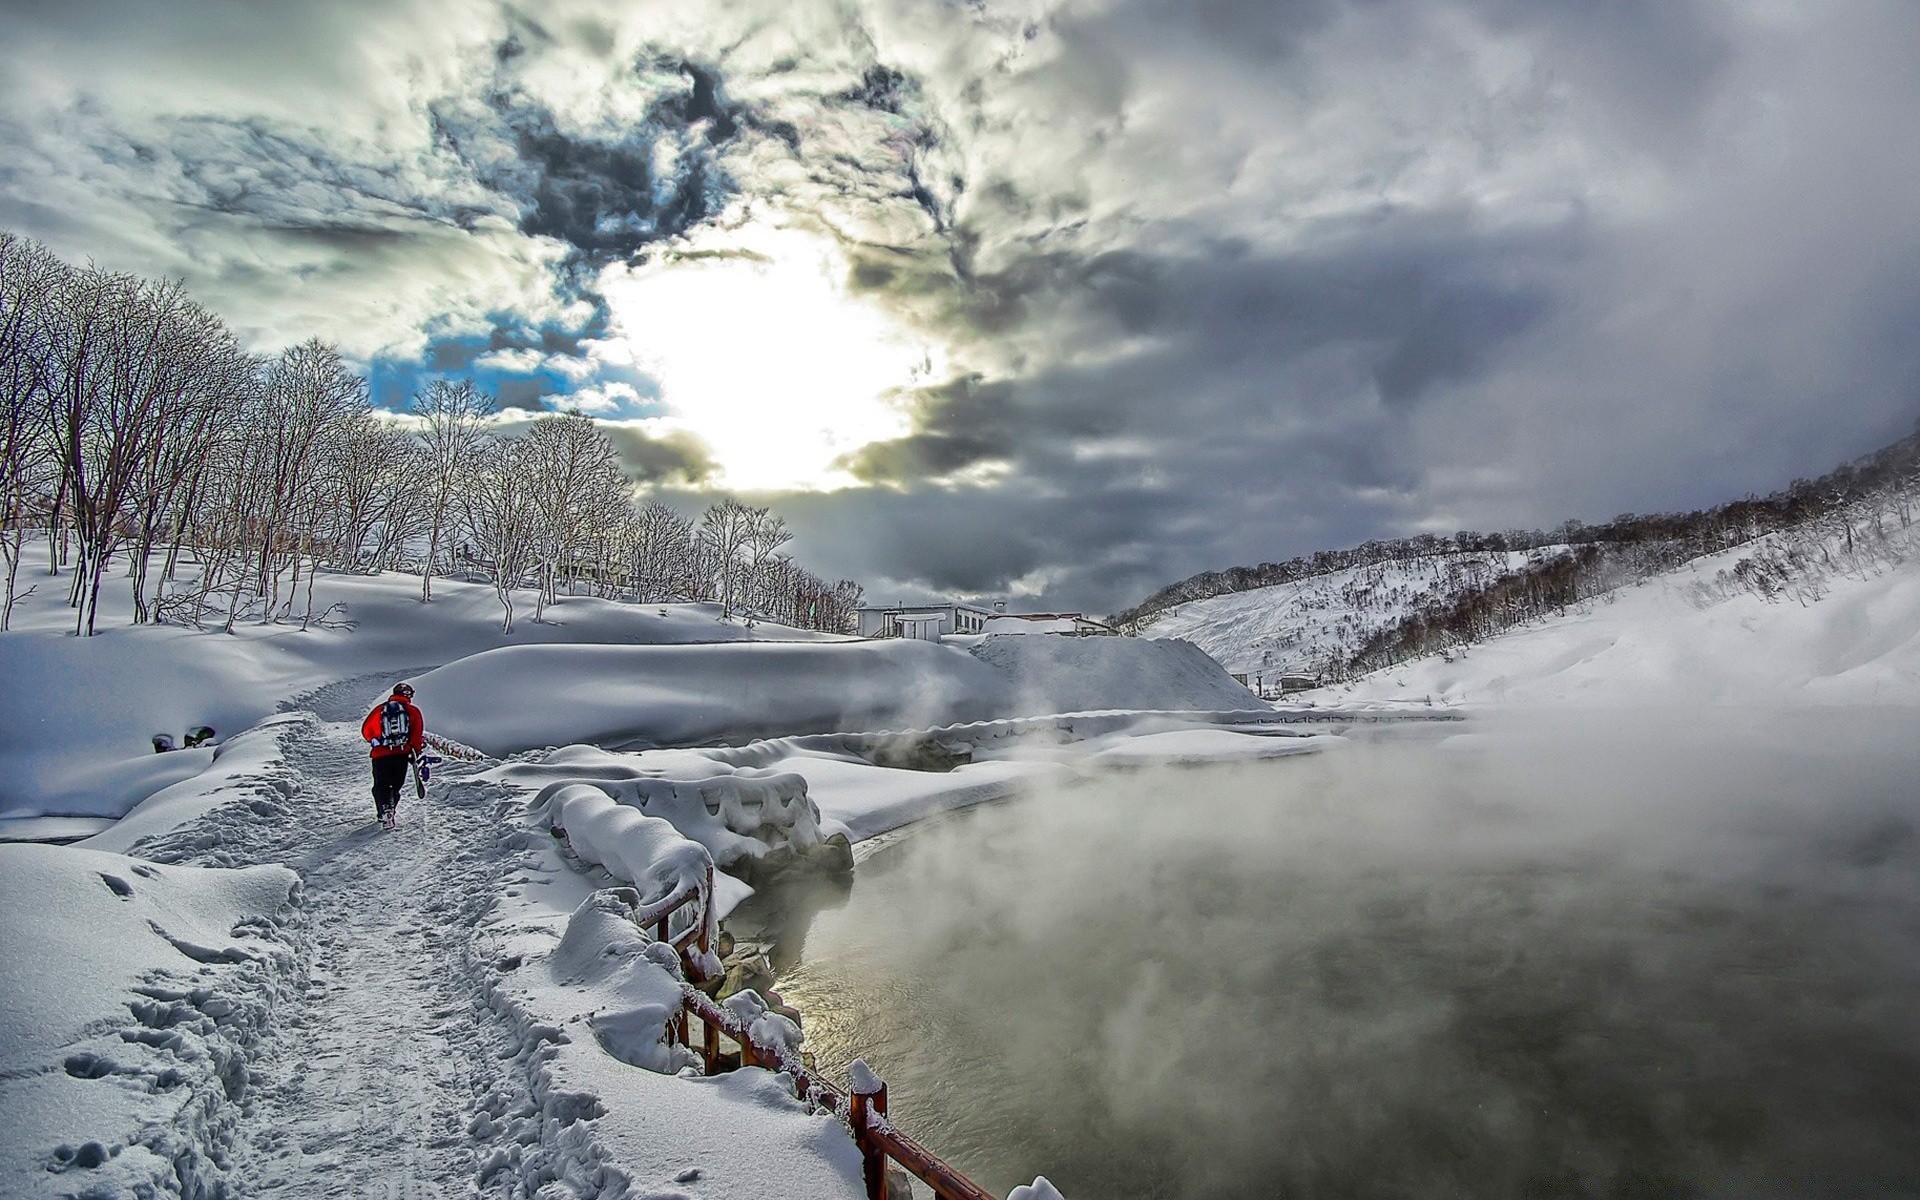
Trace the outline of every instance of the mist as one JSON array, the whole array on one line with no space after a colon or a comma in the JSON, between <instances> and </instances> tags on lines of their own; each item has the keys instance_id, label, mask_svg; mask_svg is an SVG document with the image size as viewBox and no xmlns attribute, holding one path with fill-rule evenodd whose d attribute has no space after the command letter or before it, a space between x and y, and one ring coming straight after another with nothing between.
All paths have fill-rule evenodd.
<instances>
[{"instance_id":1,"label":"mist","mask_svg":"<svg viewBox=\"0 0 1920 1200\"><path fill-rule=\"evenodd\" d=\"M821 915L783 992L807 1014L808 1045L832 1068L863 1055L889 1079L897 1120L994 1191L1044 1172L1073 1197L1866 1194L1920 1189L1920 801L1915 713L1659 714L1476 725L1468 735L1364 736L1339 752L1243 769L1164 770L1105 779L932 823L865 859L847 907Z\"/></svg>"}]
</instances>

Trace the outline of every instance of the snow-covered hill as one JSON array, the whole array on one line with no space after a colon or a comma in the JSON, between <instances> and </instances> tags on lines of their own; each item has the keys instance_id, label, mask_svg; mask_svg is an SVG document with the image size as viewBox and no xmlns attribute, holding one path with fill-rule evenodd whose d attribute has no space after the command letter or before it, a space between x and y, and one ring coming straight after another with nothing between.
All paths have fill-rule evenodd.
<instances>
[{"instance_id":1,"label":"snow-covered hill","mask_svg":"<svg viewBox=\"0 0 1920 1200\"><path fill-rule=\"evenodd\" d=\"M1561 615L1447 654L1421 659L1306 696L1324 701L1401 700L1503 705L1575 703L1615 706L1920 704L1920 528L1888 528L1877 538L1865 529L1769 537L1612 592Z\"/></svg>"},{"instance_id":2,"label":"snow-covered hill","mask_svg":"<svg viewBox=\"0 0 1920 1200\"><path fill-rule=\"evenodd\" d=\"M1193 642L1232 672L1275 679L1283 673L1321 675L1329 664L1344 658L1373 632L1393 623L1413 608L1480 586L1505 573L1565 552L1564 547L1552 546L1534 550L1513 552L1445 552L1374 563L1308 577L1293 582L1186 602L1146 620L1140 629L1142 636L1185 639Z\"/></svg>"}]
</instances>

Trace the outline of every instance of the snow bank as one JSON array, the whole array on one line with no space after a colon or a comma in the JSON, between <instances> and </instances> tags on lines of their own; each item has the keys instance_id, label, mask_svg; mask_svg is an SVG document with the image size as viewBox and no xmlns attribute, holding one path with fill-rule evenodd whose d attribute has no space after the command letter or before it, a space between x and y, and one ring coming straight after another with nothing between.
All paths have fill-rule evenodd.
<instances>
[{"instance_id":1,"label":"snow bank","mask_svg":"<svg viewBox=\"0 0 1920 1200\"><path fill-rule=\"evenodd\" d=\"M223 1195L227 1145L250 1084L249 1064L268 1036L275 1001L296 981L291 922L299 896L294 873L272 865L229 871L159 865L84 849L10 845L0 851L0 1070L0 1192L10 1196Z\"/></svg>"},{"instance_id":2,"label":"snow bank","mask_svg":"<svg viewBox=\"0 0 1920 1200\"><path fill-rule=\"evenodd\" d=\"M1315 698L1420 700L1495 705L1579 704L1605 706L1742 705L1920 705L1920 559L1911 559L1878 575L1834 577L1823 582L1824 598L1804 604L1792 599L1769 601L1742 591L1722 599L1715 578L1753 551L1744 548L1700 560L1537 625L1512 631L1448 657L1435 656L1376 673L1349 687L1309 693Z\"/></svg>"},{"instance_id":3,"label":"snow bank","mask_svg":"<svg viewBox=\"0 0 1920 1200\"><path fill-rule=\"evenodd\" d=\"M1089 754L1089 761L1096 766L1178 765L1260 761L1323 751L1341 740L1331 735L1275 736L1222 729L1182 729L1119 738Z\"/></svg>"},{"instance_id":4,"label":"snow bank","mask_svg":"<svg viewBox=\"0 0 1920 1200\"><path fill-rule=\"evenodd\" d=\"M299 785L298 775L285 760L288 742L313 728L316 720L309 714L283 714L267 720L207 753L210 762L205 770L152 794L113 826L83 843L87 848L127 853L140 843L170 834L227 804L244 804L251 819L270 821L288 819L287 799ZM218 834L209 828L203 838L209 850L217 843Z\"/></svg>"},{"instance_id":5,"label":"snow bank","mask_svg":"<svg viewBox=\"0 0 1920 1200\"><path fill-rule=\"evenodd\" d=\"M639 905L654 904L688 890L705 895L713 860L704 846L681 835L670 821L645 815L638 808L622 804L594 783L566 783L546 790L534 807L535 815L544 817L555 834L563 836L576 856L588 864L600 867L616 879L632 884ZM721 913L719 904L705 901L683 908L669 918L669 934L676 935L689 928L696 915L706 921L709 946L715 943ZM702 970L718 970L718 958L702 963Z\"/></svg>"},{"instance_id":6,"label":"snow bank","mask_svg":"<svg viewBox=\"0 0 1920 1200\"><path fill-rule=\"evenodd\" d=\"M534 1077L532 1111L517 1108L503 1097L488 1098L474 1123L505 1147L478 1168L482 1192L508 1185L523 1195L699 1196L706 1200L759 1200L772 1195L804 1200L855 1200L864 1193L859 1155L841 1122L828 1115L808 1112L784 1079L755 1067L711 1078L667 1073L692 1065L685 1050L666 1044L666 1026L682 1002L674 954L633 926L628 902L614 889L577 894L581 877L565 868L550 838L538 834L523 841L523 865L475 934L477 973L490 1007L516 1030L517 1067ZM512 845L518 823L508 819L502 835ZM564 807L593 801L583 794ZM599 802L620 808L601 792Z\"/></svg>"},{"instance_id":7,"label":"snow bank","mask_svg":"<svg viewBox=\"0 0 1920 1200\"><path fill-rule=\"evenodd\" d=\"M1004 676L1013 693L1015 706L995 715L1020 715L1118 710L1230 710L1263 708L1263 704L1195 644L1177 639L992 635L981 640L971 653Z\"/></svg>"},{"instance_id":8,"label":"snow bank","mask_svg":"<svg viewBox=\"0 0 1920 1200\"><path fill-rule=\"evenodd\" d=\"M743 740L787 734L894 726L919 726L974 719L999 713L1008 702L1002 677L963 651L926 642L898 639L834 644L755 643L700 646L532 646L493 651L460 660L415 680L429 726L493 754L579 742L629 749Z\"/></svg>"}]
</instances>

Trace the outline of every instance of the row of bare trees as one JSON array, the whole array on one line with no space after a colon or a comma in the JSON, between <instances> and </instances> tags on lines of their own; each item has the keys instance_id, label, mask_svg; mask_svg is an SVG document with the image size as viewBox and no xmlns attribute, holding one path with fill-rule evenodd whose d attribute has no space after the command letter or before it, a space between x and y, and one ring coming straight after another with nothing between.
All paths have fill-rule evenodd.
<instances>
[{"instance_id":1,"label":"row of bare trees","mask_svg":"<svg viewBox=\"0 0 1920 1200\"><path fill-rule=\"evenodd\" d=\"M0 231L0 585L0 629L6 628L19 595L21 559L29 537L46 538L50 575L64 580L77 634L94 632L110 567L125 567L135 623L170 621L232 630L239 621L328 621L327 610L315 611L314 581L320 572L418 571L423 602L432 600L435 576L458 571L491 581L511 631L517 594L532 590L536 621L563 592L654 602L718 601L723 620L743 615L828 630L844 630L860 600L858 584L822 582L782 552L792 536L772 512L727 498L693 520L660 501L639 499L604 429L581 414L546 415L513 437L496 429L493 400L470 384L434 380L415 397L410 420L374 408L366 381L328 344L311 340L266 360L246 353L220 319L191 301L181 285L69 265L38 244Z\"/></svg>"}]
</instances>

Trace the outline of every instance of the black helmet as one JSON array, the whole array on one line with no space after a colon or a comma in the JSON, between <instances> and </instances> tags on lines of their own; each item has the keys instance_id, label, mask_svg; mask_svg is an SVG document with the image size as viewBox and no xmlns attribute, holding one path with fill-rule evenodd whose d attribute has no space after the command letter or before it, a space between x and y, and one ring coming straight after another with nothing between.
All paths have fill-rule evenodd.
<instances>
[{"instance_id":1,"label":"black helmet","mask_svg":"<svg viewBox=\"0 0 1920 1200\"><path fill-rule=\"evenodd\" d=\"M414 695L414 689L410 684L402 682L395 685L393 689L393 694L403 697L410 698Z\"/></svg>"}]
</instances>

